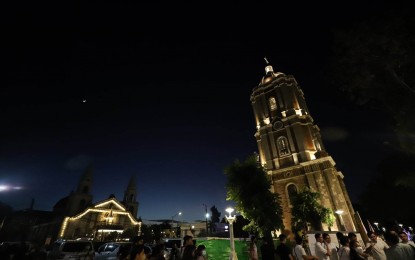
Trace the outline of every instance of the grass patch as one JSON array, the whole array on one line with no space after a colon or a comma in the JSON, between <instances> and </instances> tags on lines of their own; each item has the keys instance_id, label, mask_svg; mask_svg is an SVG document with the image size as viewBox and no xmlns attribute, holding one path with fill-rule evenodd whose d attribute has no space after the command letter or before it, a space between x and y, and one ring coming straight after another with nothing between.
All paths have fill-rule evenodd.
<instances>
[{"instance_id":1,"label":"grass patch","mask_svg":"<svg viewBox=\"0 0 415 260\"><path fill-rule=\"evenodd\" d=\"M201 244L205 245L209 260L220 260L229 259L230 251L230 241L225 239L219 239L201 240L197 239L196 246ZM239 260L248 260L248 249L249 241L243 241L235 240L235 249Z\"/></svg>"}]
</instances>

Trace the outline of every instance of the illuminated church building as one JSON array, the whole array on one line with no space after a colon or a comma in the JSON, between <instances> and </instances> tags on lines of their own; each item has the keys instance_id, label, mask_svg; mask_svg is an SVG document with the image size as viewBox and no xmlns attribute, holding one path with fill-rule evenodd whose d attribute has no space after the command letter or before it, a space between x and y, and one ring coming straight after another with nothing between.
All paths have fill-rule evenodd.
<instances>
[{"instance_id":1,"label":"illuminated church building","mask_svg":"<svg viewBox=\"0 0 415 260\"><path fill-rule=\"evenodd\" d=\"M265 73L259 85L254 88L250 98L253 108L257 130L255 136L258 145L260 162L264 167L272 182L271 191L280 194L283 213L283 223L286 228L291 228L291 211L290 196L306 187L321 194L321 204L335 212L336 220L331 230L342 230L353 231L357 229L354 219L355 214L343 180L343 174L336 169L334 160L325 150L321 137L319 127L315 125L307 107L303 93L294 77L280 72L274 72L272 65L266 64ZM323 223L324 230L329 229Z\"/></svg>"},{"instance_id":2,"label":"illuminated church building","mask_svg":"<svg viewBox=\"0 0 415 260\"><path fill-rule=\"evenodd\" d=\"M91 193L93 181L92 168L89 167L81 177L76 190L58 201L53 208L53 214L56 216L52 222L34 226L32 232L32 237L47 243L59 238L65 239L86 238L92 238L98 240L105 240L108 235L114 232L120 234L127 230L131 230L137 233L141 232L141 220L136 218L139 204L136 197L137 192L134 178L131 178L124 192L124 197L122 201L118 201L113 194L106 199L92 204L93 197Z\"/></svg>"}]
</instances>

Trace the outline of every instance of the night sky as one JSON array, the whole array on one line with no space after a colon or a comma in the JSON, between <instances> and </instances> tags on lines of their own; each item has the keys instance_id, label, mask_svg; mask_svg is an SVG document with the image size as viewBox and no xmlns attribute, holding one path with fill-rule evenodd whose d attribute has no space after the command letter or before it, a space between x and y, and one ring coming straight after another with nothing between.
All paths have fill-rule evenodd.
<instances>
[{"instance_id":1,"label":"night sky","mask_svg":"<svg viewBox=\"0 0 415 260\"><path fill-rule=\"evenodd\" d=\"M338 170L343 172L351 198L355 202L387 148L389 133L382 120L383 115L354 105L335 87L325 83L326 74L334 31L388 8L377 2L356 5L349 1L328 5L318 4L237 4L207 5L179 4L171 5L100 1L95 3L10 3L3 9L1 52L2 72L0 94L0 184L23 189L0 190L0 201L18 209L28 208L34 197L34 209L50 211L57 201L74 190L87 165L92 163L94 170L93 202L98 202L113 194L121 201L130 177L136 176L140 215L144 219L169 219L179 211L183 212L179 219L191 221L204 218L204 204L217 207L224 217L225 208L233 203L226 201L224 168L236 159L243 160L257 150L254 134L255 124L250 99L251 90L259 84L264 72L266 56L276 71L294 75L303 91L311 114L321 131L326 149L336 162Z\"/></svg>"}]
</instances>

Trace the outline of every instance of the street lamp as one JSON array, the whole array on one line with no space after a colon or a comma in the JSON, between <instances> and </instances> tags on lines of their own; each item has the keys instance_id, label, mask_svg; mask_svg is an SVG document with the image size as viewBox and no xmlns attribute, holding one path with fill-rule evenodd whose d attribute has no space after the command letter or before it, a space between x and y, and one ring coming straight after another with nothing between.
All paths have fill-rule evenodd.
<instances>
[{"instance_id":1,"label":"street lamp","mask_svg":"<svg viewBox=\"0 0 415 260\"><path fill-rule=\"evenodd\" d=\"M176 213L176 214L172 216L171 225L170 233L173 238L172 234L173 234L172 228L173 230L173 225L174 217L178 216L176 215L181 215L182 213L183 212L180 212Z\"/></svg>"},{"instance_id":2,"label":"street lamp","mask_svg":"<svg viewBox=\"0 0 415 260\"><path fill-rule=\"evenodd\" d=\"M344 222L343 219L342 215L344 212L343 210L339 209L340 210L336 210L335 213L339 215L340 224L340 228L341 230L345 230Z\"/></svg>"},{"instance_id":3,"label":"street lamp","mask_svg":"<svg viewBox=\"0 0 415 260\"><path fill-rule=\"evenodd\" d=\"M209 233L208 228L208 221L209 213L207 211L207 206L208 205L204 204L203 205L205 209L205 211L206 215L205 213L206 219L206 233L208 234Z\"/></svg>"},{"instance_id":4,"label":"street lamp","mask_svg":"<svg viewBox=\"0 0 415 260\"><path fill-rule=\"evenodd\" d=\"M379 226L378 228L379 223L378 222L374 222L375 226L376 224L377 230L378 232L379 230Z\"/></svg>"},{"instance_id":5,"label":"street lamp","mask_svg":"<svg viewBox=\"0 0 415 260\"><path fill-rule=\"evenodd\" d=\"M230 240L231 253L229 257L230 260L237 260L237 255L235 251L234 238L233 227L233 223L234 223L236 219L235 215L233 216L232 217L232 213L234 210L234 209L230 207L225 210L229 213L229 216L226 216L227 221L229 222Z\"/></svg>"},{"instance_id":6,"label":"street lamp","mask_svg":"<svg viewBox=\"0 0 415 260\"><path fill-rule=\"evenodd\" d=\"M207 234L209 234L208 225L208 223L209 213L206 213L206 230Z\"/></svg>"}]
</instances>

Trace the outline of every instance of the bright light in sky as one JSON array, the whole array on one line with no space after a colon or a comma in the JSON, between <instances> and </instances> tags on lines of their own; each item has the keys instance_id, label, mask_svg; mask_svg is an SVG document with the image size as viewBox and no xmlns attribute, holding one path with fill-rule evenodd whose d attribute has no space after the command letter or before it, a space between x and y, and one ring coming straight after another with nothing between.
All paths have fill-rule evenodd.
<instances>
[{"instance_id":1,"label":"bright light in sky","mask_svg":"<svg viewBox=\"0 0 415 260\"><path fill-rule=\"evenodd\" d=\"M2 185L0 185L0 186L0 192L6 192L12 190L20 190L23 188L19 186Z\"/></svg>"}]
</instances>

